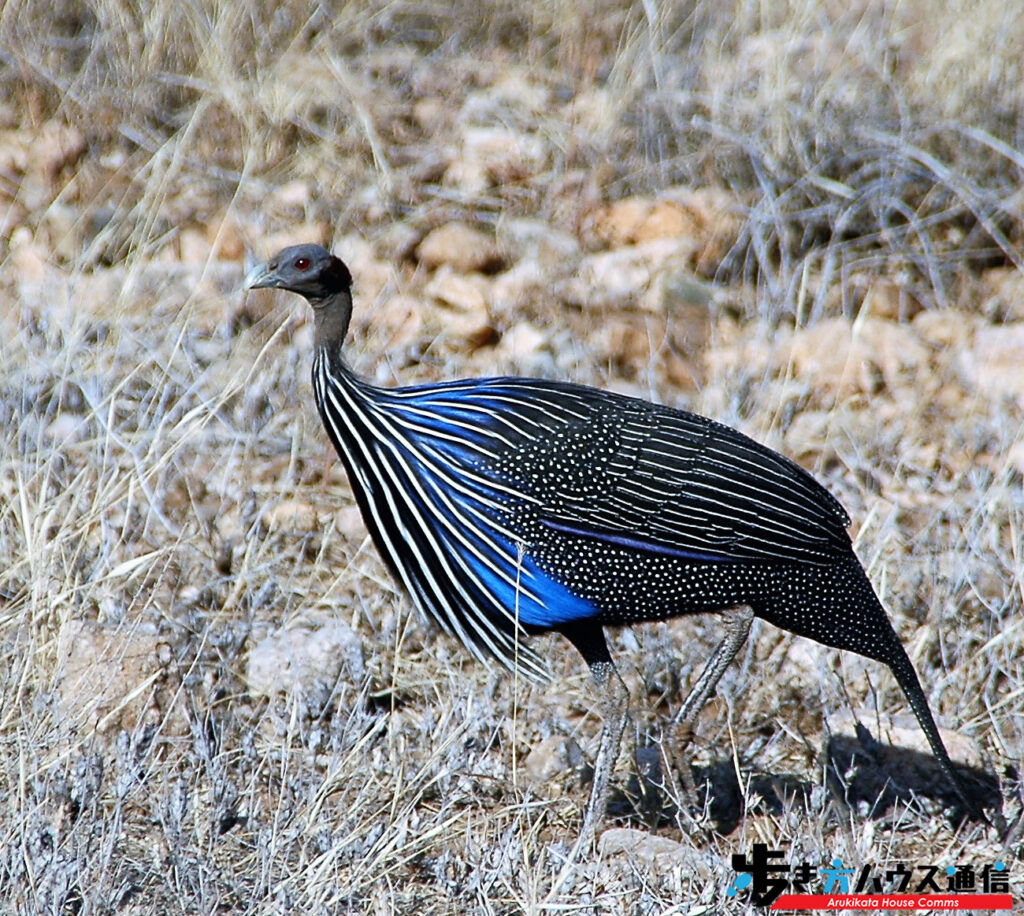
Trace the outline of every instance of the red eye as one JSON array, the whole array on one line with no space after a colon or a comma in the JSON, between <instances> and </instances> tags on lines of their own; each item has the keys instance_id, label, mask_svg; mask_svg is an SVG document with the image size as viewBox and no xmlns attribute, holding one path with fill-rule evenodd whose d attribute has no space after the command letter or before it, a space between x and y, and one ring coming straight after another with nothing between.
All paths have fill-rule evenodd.
<instances>
[{"instance_id":1,"label":"red eye","mask_svg":"<svg viewBox=\"0 0 1024 916\"><path fill-rule=\"evenodd\" d=\"M310 266L310 260L305 257L301 257L296 259L294 263L294 267L298 270L303 271L307 270Z\"/></svg>"}]
</instances>

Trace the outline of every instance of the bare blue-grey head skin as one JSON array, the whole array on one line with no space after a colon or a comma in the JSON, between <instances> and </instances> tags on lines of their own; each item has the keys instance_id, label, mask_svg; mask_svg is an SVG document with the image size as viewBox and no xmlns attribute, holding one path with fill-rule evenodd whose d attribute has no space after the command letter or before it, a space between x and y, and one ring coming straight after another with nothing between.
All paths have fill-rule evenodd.
<instances>
[{"instance_id":1,"label":"bare blue-grey head skin","mask_svg":"<svg viewBox=\"0 0 1024 916\"><path fill-rule=\"evenodd\" d=\"M314 309L315 342L318 347L339 348L343 341L351 319L352 303L351 293L352 277L346 265L322 246L314 244L303 244L286 248L267 261L256 265L248 273L244 281L245 289L270 288L281 289L302 295Z\"/></svg>"}]
</instances>

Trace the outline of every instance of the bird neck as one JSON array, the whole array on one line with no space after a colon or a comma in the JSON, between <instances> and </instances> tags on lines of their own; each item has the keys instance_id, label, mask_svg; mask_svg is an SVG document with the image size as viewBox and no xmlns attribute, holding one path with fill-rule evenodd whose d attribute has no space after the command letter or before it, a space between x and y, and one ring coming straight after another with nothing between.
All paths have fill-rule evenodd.
<instances>
[{"instance_id":1,"label":"bird neck","mask_svg":"<svg viewBox=\"0 0 1024 916\"><path fill-rule=\"evenodd\" d=\"M350 323L352 311L352 299L350 290L343 290L318 300L310 300L314 315L314 346L339 354Z\"/></svg>"}]
</instances>

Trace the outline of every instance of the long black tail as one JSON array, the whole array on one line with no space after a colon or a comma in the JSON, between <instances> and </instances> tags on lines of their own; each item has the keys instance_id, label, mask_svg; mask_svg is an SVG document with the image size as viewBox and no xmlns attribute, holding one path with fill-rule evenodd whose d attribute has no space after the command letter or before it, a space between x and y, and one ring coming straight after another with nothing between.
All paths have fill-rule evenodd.
<instances>
[{"instance_id":1,"label":"long black tail","mask_svg":"<svg viewBox=\"0 0 1024 916\"><path fill-rule=\"evenodd\" d=\"M833 647L854 652L887 664L901 687L926 737L939 765L971 815L982 820L987 820L976 802L972 801L946 750L917 675L901 642L859 561L851 554L849 560L830 565L789 570L780 579L775 605L757 609L759 615L779 626Z\"/></svg>"},{"instance_id":2,"label":"long black tail","mask_svg":"<svg viewBox=\"0 0 1024 916\"><path fill-rule=\"evenodd\" d=\"M940 735L918 677L910 661L904 648L894 633L894 639L888 658L879 659L887 664L899 683L926 737L939 765L950 781L960 799L965 805L969 814L978 819L988 821L984 814L968 792L962 779L955 769Z\"/></svg>"}]
</instances>

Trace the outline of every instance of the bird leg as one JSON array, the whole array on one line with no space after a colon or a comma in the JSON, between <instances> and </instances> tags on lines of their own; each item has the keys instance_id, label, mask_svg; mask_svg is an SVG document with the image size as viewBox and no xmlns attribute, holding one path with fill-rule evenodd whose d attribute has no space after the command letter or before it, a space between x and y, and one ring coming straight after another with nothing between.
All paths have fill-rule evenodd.
<instances>
[{"instance_id":1,"label":"bird leg","mask_svg":"<svg viewBox=\"0 0 1024 916\"><path fill-rule=\"evenodd\" d=\"M591 790L579 835L552 886L549 897L558 893L581 854L590 848L594 840L598 824L605 814L610 778L619 752L622 734L628 711L628 690L610 658L594 661L591 653L586 652L594 682L599 692L603 718L603 724L596 756ZM600 645L607 655L607 649L601 634ZM570 636L579 648L580 644Z\"/></svg>"},{"instance_id":2,"label":"bird leg","mask_svg":"<svg viewBox=\"0 0 1024 916\"><path fill-rule=\"evenodd\" d=\"M580 855L592 845L598 824L605 813L610 777L617 759L628 708L628 691L612 661L601 626L593 621L578 621L566 625L560 630L574 645L587 663L600 698L603 718L603 724L594 769L593 781L580 832L550 892L551 896L557 894Z\"/></svg>"},{"instance_id":3,"label":"bird leg","mask_svg":"<svg viewBox=\"0 0 1024 916\"><path fill-rule=\"evenodd\" d=\"M684 790L691 805L697 805L696 787L687 749L692 740L696 719L723 675L747 639L754 616L754 610L745 604L724 611L726 635L713 654L673 720L676 755Z\"/></svg>"},{"instance_id":4,"label":"bird leg","mask_svg":"<svg viewBox=\"0 0 1024 916\"><path fill-rule=\"evenodd\" d=\"M598 823L605 814L610 778L617 759L628 708L628 690L611 660L597 663L591 667L592 676L599 693L602 709L603 725L594 766L593 781L579 840L588 844L593 838Z\"/></svg>"}]
</instances>

